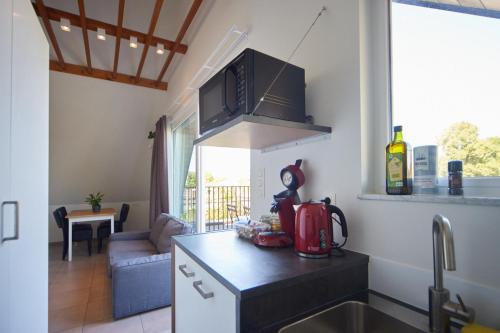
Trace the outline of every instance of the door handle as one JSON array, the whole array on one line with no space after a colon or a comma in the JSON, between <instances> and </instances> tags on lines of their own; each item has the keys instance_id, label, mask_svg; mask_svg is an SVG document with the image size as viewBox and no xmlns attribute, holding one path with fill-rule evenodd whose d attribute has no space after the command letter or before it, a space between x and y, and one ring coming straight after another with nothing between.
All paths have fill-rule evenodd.
<instances>
[{"instance_id":1,"label":"door handle","mask_svg":"<svg viewBox=\"0 0 500 333\"><path fill-rule=\"evenodd\" d=\"M178 266L180 271L182 272L184 276L190 278L188 277L192 277L196 274L193 272L189 272L186 270L187 266L188 265L183 264Z\"/></svg>"},{"instance_id":2,"label":"door handle","mask_svg":"<svg viewBox=\"0 0 500 333\"><path fill-rule=\"evenodd\" d=\"M214 297L214 293L212 292L206 292L201 288L202 282L200 279L199 281L195 281L193 282L193 286L204 299L206 299Z\"/></svg>"},{"instance_id":3,"label":"door handle","mask_svg":"<svg viewBox=\"0 0 500 333\"><path fill-rule=\"evenodd\" d=\"M1 203L0 220L0 243L2 244L6 241L14 240L18 240L19 238L19 205L18 201L5 201ZM14 205L15 211L15 235L11 237L4 237L4 207L8 205Z\"/></svg>"}]
</instances>

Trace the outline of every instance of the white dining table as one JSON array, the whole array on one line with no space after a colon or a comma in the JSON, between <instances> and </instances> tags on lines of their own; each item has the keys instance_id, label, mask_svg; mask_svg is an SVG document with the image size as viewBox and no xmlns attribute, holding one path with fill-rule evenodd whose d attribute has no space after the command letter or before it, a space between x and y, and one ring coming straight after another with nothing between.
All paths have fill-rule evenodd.
<instances>
[{"instance_id":1,"label":"white dining table","mask_svg":"<svg viewBox=\"0 0 500 333\"><path fill-rule=\"evenodd\" d=\"M111 234L115 233L114 232L114 215L116 214L116 210L113 208L103 208L98 212L94 212L91 210L74 210L69 213L66 217L68 220L68 261L72 261L72 235L73 223L84 222L97 222L105 220L110 220Z\"/></svg>"}]
</instances>

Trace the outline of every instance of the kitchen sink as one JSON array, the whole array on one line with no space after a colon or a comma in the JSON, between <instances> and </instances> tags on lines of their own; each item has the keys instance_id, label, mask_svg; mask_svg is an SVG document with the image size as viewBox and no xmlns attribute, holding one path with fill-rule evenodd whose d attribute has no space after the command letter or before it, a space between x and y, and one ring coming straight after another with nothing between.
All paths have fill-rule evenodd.
<instances>
[{"instance_id":1,"label":"kitchen sink","mask_svg":"<svg viewBox=\"0 0 500 333\"><path fill-rule=\"evenodd\" d=\"M348 301L292 324L281 329L278 333L301 333L305 332L310 333L383 333L421 333L424 332L399 320L380 311L365 303L354 301Z\"/></svg>"}]
</instances>

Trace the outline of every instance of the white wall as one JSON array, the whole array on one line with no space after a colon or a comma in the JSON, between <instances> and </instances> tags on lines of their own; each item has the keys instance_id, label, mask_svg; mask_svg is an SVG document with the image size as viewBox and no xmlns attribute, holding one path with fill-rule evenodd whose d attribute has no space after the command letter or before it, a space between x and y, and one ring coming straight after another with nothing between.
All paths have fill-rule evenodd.
<instances>
[{"instance_id":1,"label":"white wall","mask_svg":"<svg viewBox=\"0 0 500 333\"><path fill-rule=\"evenodd\" d=\"M127 229L146 229L148 225L148 207L151 152L151 140L147 139L148 131L154 130L155 116L165 105L166 93L162 91L51 71L50 79L50 207L49 238L51 242L62 240L62 234L52 217L52 211L59 206L66 205L68 209L73 209L84 203L84 199L89 193L100 191L104 194L103 207L119 207L123 201L131 204L130 216L123 228Z\"/></svg>"},{"instance_id":2,"label":"white wall","mask_svg":"<svg viewBox=\"0 0 500 333\"><path fill-rule=\"evenodd\" d=\"M196 56L186 58L170 82L175 86L184 86L226 31L233 24L250 27L248 46L283 59L287 57L323 4L329 9L313 29L292 62L305 68L307 81L306 98L307 113L313 115L317 124L333 126L332 139L267 153L253 151L251 159L252 184L260 168L265 170L265 195L261 196L252 188L252 213L254 217L268 212L272 195L284 189L278 177L280 169L298 158L304 159L303 169L306 175L306 183L300 194L303 200L314 199L336 195L338 205L347 216L350 235L347 248L371 255L369 287L422 308L427 308L427 287L432 284L432 261L431 222L434 214L441 213L450 218L454 231L457 262L457 272L446 273L445 283L453 293L461 293L466 303L476 308L479 322L500 327L500 248L500 208L456 205L371 201L358 200L357 195L364 190L378 189L383 180L374 179L374 175L383 175L383 159L379 158L387 139L387 63L384 53L387 48L385 16L386 0L343 0L311 1L291 0L286 2L275 0L270 1L230 2L221 0L215 2L191 48L200 51ZM171 100L178 96L169 94Z\"/></svg>"}]
</instances>

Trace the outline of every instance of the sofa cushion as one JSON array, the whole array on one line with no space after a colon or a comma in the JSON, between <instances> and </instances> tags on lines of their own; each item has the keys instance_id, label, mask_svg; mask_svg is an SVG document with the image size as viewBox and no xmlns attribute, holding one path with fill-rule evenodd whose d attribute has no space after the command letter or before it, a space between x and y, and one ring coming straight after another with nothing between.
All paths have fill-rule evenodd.
<instances>
[{"instance_id":1,"label":"sofa cushion","mask_svg":"<svg viewBox=\"0 0 500 333\"><path fill-rule=\"evenodd\" d=\"M108 248L109 272L111 272L111 268L117 263L123 260L128 260L141 257L150 256L158 253L154 245L148 240L129 240L127 241L115 241L109 242Z\"/></svg>"},{"instance_id":2,"label":"sofa cushion","mask_svg":"<svg viewBox=\"0 0 500 333\"><path fill-rule=\"evenodd\" d=\"M158 262L164 260L171 260L171 253L165 253L163 254L159 254L151 255L143 257L138 257L130 259L121 260L117 262L113 265L113 269L115 270L121 268L121 267L134 266L152 263Z\"/></svg>"},{"instance_id":3,"label":"sofa cushion","mask_svg":"<svg viewBox=\"0 0 500 333\"><path fill-rule=\"evenodd\" d=\"M163 213L157 217L157 218L154 223L150 232L149 239L156 247L158 240L165 225L171 217L169 214Z\"/></svg>"},{"instance_id":4,"label":"sofa cushion","mask_svg":"<svg viewBox=\"0 0 500 333\"><path fill-rule=\"evenodd\" d=\"M167 223L164 227L156 245L156 247L159 253L165 253L170 252L171 248L171 237L177 235L192 233L192 229L191 225L181 220L171 216Z\"/></svg>"}]
</instances>

